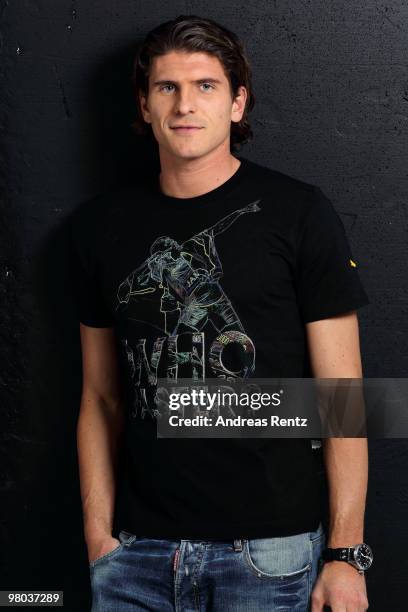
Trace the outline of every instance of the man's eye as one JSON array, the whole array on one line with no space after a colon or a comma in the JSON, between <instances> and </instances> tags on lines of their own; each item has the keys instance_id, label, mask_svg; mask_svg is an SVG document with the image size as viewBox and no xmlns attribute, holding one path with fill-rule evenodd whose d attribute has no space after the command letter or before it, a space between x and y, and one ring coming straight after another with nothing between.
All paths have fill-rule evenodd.
<instances>
[{"instance_id":1,"label":"man's eye","mask_svg":"<svg viewBox=\"0 0 408 612\"><path fill-rule=\"evenodd\" d=\"M170 87L174 87L174 85L170 84L166 84L168 85L165 85L161 87L160 86L160 90L162 90Z\"/></svg>"},{"instance_id":2,"label":"man's eye","mask_svg":"<svg viewBox=\"0 0 408 612\"><path fill-rule=\"evenodd\" d=\"M213 85L209 83L201 83L200 86L205 88L205 91L209 91L211 89L215 89ZM168 84L160 87L160 91L164 90L167 92L172 91L168 89L170 88L174 88L174 85L172 84Z\"/></svg>"},{"instance_id":3,"label":"man's eye","mask_svg":"<svg viewBox=\"0 0 408 612\"><path fill-rule=\"evenodd\" d=\"M213 85L212 85L209 83L203 83L200 85L205 86L209 86L210 89L214 89ZM208 89L207 90L208 92Z\"/></svg>"}]
</instances>

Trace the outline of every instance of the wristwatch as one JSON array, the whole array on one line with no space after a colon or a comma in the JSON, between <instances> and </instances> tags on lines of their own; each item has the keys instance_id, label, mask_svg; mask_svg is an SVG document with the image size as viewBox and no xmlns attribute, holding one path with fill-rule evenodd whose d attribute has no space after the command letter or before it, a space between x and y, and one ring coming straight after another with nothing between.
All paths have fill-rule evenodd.
<instances>
[{"instance_id":1,"label":"wristwatch","mask_svg":"<svg viewBox=\"0 0 408 612\"><path fill-rule=\"evenodd\" d=\"M355 567L360 574L364 575L364 572L371 567L373 560L373 554L369 545L365 543L360 543L351 547L339 548L327 548L322 551L321 558L325 561L343 561L348 563Z\"/></svg>"}]
</instances>

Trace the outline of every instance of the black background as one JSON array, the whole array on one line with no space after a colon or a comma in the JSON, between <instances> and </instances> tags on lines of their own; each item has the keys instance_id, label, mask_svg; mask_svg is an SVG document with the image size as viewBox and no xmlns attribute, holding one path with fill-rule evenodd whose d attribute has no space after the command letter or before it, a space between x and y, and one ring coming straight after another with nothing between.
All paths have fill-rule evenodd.
<instances>
[{"instance_id":1,"label":"black background","mask_svg":"<svg viewBox=\"0 0 408 612\"><path fill-rule=\"evenodd\" d=\"M408 284L406 279L408 210L407 143L408 109L407 35L408 8L405 2L359 2L315 0L182 2L130 1L21 0L1 3L1 87L0 118L1 140L0 293L1 406L0 459L1 514L0 519L1 589L64 589L65 610L85 611L90 608L89 578L83 533L75 438L81 386L80 337L67 284L66 220L81 202L118 182L132 180L158 167L154 148L134 137L130 125L135 116L130 79L135 44L156 24L181 14L196 14L216 19L237 33L244 42L253 68L256 103L252 118L255 140L239 152L250 159L320 186L332 200L343 221L371 304L360 312L361 343L364 371L366 377L405 377L408 364ZM365 540L374 548L375 562L367 577L371 612L405 610L408 537L408 446L405 440L370 440L370 471Z\"/></svg>"}]
</instances>

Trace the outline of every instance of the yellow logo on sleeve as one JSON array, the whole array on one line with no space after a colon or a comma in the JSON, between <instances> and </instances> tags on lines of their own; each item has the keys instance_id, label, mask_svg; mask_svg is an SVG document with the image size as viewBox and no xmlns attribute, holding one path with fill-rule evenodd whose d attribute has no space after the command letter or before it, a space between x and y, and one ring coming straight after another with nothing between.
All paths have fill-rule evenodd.
<instances>
[{"instance_id":1,"label":"yellow logo on sleeve","mask_svg":"<svg viewBox=\"0 0 408 612\"><path fill-rule=\"evenodd\" d=\"M350 265L353 267L357 267L357 264L351 259L349 259Z\"/></svg>"}]
</instances>

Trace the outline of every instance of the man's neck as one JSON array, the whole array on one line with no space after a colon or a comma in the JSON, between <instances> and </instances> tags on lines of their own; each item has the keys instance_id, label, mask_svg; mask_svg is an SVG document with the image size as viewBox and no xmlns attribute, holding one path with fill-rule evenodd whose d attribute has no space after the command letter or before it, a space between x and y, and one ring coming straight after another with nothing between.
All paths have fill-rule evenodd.
<instances>
[{"instance_id":1,"label":"man's neck","mask_svg":"<svg viewBox=\"0 0 408 612\"><path fill-rule=\"evenodd\" d=\"M167 156L161 156L161 172L159 176L159 180L161 191L166 195L179 198L190 198L198 196L213 190L218 187L232 177L238 169L241 163L239 160L229 153L218 155L190 160L167 158Z\"/></svg>"}]
</instances>

